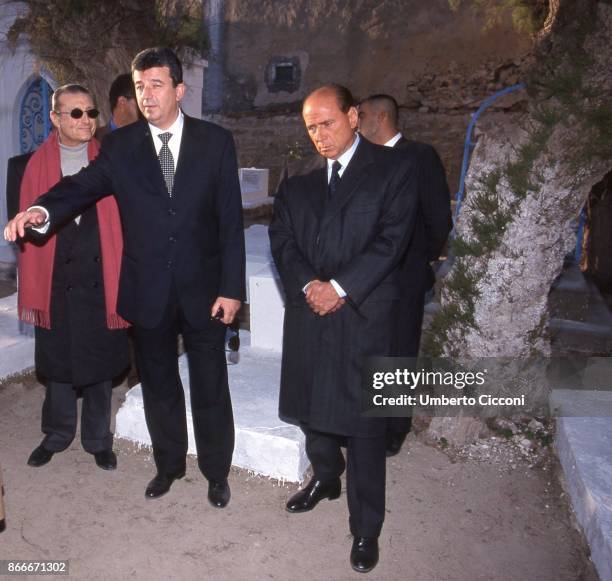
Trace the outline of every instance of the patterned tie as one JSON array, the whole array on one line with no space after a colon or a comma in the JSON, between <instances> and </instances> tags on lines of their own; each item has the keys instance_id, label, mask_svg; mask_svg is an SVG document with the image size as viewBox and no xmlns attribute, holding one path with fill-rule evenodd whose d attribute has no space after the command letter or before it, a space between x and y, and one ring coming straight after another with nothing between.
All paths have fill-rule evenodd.
<instances>
[{"instance_id":1,"label":"patterned tie","mask_svg":"<svg viewBox=\"0 0 612 581\"><path fill-rule=\"evenodd\" d=\"M174 177L174 160L171 152L168 146L168 143L173 133L166 132L158 135L163 144L159 152L158 157L166 184L169 196L172 196L173 183Z\"/></svg>"},{"instance_id":2,"label":"patterned tie","mask_svg":"<svg viewBox=\"0 0 612 581\"><path fill-rule=\"evenodd\" d=\"M336 192L341 178L339 174L339 171L342 167L341 163L337 160L332 163L332 172L330 180L328 186L328 199L332 199Z\"/></svg>"}]
</instances>

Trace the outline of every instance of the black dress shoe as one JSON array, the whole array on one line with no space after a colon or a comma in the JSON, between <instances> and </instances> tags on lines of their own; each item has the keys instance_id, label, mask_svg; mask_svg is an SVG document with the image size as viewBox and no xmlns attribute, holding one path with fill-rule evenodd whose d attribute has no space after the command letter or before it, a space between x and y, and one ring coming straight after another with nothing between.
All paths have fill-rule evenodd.
<instances>
[{"instance_id":1,"label":"black dress shoe","mask_svg":"<svg viewBox=\"0 0 612 581\"><path fill-rule=\"evenodd\" d=\"M326 481L317 480L313 477L305 488L298 492L290 498L286 505L287 512L296 513L305 512L313 509L322 499L327 498L330 500L336 499L340 496L341 490L341 483L339 478Z\"/></svg>"},{"instance_id":2,"label":"black dress shoe","mask_svg":"<svg viewBox=\"0 0 612 581\"><path fill-rule=\"evenodd\" d=\"M406 433L396 432L387 432L386 439L386 456L390 457L394 456L399 453L407 435Z\"/></svg>"},{"instance_id":3,"label":"black dress shoe","mask_svg":"<svg viewBox=\"0 0 612 581\"><path fill-rule=\"evenodd\" d=\"M158 473L149 483L145 491L145 498L151 499L160 497L168 492L174 480L180 479L185 476L185 471L184 470L171 474L162 474Z\"/></svg>"},{"instance_id":4,"label":"black dress shoe","mask_svg":"<svg viewBox=\"0 0 612 581\"><path fill-rule=\"evenodd\" d=\"M41 444L32 452L27 462L27 464L34 467L38 467L42 466L46 464L50 461L55 452L45 449L42 444Z\"/></svg>"},{"instance_id":5,"label":"black dress shoe","mask_svg":"<svg viewBox=\"0 0 612 581\"><path fill-rule=\"evenodd\" d=\"M115 454L112 449L108 449L93 454L96 462L97 466L105 470L115 470L117 466L117 458Z\"/></svg>"},{"instance_id":6,"label":"black dress shoe","mask_svg":"<svg viewBox=\"0 0 612 581\"><path fill-rule=\"evenodd\" d=\"M213 481L209 481L208 495L208 499L211 505L218 508L224 508L229 502L231 495L230 487L227 480L219 482Z\"/></svg>"},{"instance_id":7,"label":"black dress shoe","mask_svg":"<svg viewBox=\"0 0 612 581\"><path fill-rule=\"evenodd\" d=\"M378 538L374 537L355 537L352 546L350 557L350 562L353 569L358 572L366 573L370 571L377 565L379 558Z\"/></svg>"}]
</instances>

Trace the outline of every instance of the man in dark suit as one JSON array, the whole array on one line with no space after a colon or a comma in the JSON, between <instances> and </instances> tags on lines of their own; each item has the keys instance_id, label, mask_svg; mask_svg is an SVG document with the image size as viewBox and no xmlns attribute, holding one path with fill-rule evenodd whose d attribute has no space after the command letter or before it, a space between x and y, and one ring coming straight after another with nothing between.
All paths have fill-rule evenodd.
<instances>
[{"instance_id":1,"label":"man in dark suit","mask_svg":"<svg viewBox=\"0 0 612 581\"><path fill-rule=\"evenodd\" d=\"M233 451L234 429L224 350L225 326L234 320L245 294L245 259L241 201L235 151L231 133L216 125L188 117L178 108L185 91L180 60L169 48L157 48L144 50L133 59L132 70L138 103L145 119L109 133L96 160L80 173L61 182L5 227L5 238L11 241L24 234L24 227L60 223L109 192L114 192L120 211L124 233L124 246L117 311L133 324L136 360L142 385L147 425L151 436L157 473L145 491L146 498L156 498L169 491L174 480L184 477L187 443L184 395L178 371L177 336L181 331L189 364L191 404L199 467L209 483L208 498L212 505L223 508L229 502L230 490L227 480Z\"/></svg>"},{"instance_id":2,"label":"man in dark suit","mask_svg":"<svg viewBox=\"0 0 612 581\"><path fill-rule=\"evenodd\" d=\"M395 98L385 94L377 94L364 99L359 106L359 131L367 139L374 143L403 151L417 160L418 195L418 207L413 236L401 264L401 278L402 298L396 328L397 343L394 355L414 358L418 357L426 293L434 287L435 275L430 263L438 259L452 227L452 219L449 190L443 165L435 149L431 145L406 139L398 129L399 110ZM411 417L405 418L389 418L387 433L387 457L398 453L411 427Z\"/></svg>"},{"instance_id":3,"label":"man in dark suit","mask_svg":"<svg viewBox=\"0 0 612 581\"><path fill-rule=\"evenodd\" d=\"M111 113L111 117L107 125L98 128L95 135L96 139L103 140L108 133L135 122L140 118L132 76L128 72L117 76L112 83L109 90L109 104Z\"/></svg>"},{"instance_id":4,"label":"man in dark suit","mask_svg":"<svg viewBox=\"0 0 612 581\"><path fill-rule=\"evenodd\" d=\"M385 418L363 417L360 407L360 373L364 357L392 354L393 336L387 331L394 323L400 294L398 264L409 242L416 208L415 166L410 157L372 144L356 135L357 113L351 93L344 87L328 84L306 97L302 112L306 128L319 154L292 165L284 173L275 199L274 216L269 231L272 252L285 292L285 312L279 416L301 426L306 436L306 449L314 474L310 482L287 502L287 511L294 513L312 510L322 498L336 499L340 494L340 477L346 465L340 447L347 442L347 489L351 532L354 537L350 558L353 569L364 572L373 569L378 560L378 540L385 513Z\"/></svg>"}]
</instances>

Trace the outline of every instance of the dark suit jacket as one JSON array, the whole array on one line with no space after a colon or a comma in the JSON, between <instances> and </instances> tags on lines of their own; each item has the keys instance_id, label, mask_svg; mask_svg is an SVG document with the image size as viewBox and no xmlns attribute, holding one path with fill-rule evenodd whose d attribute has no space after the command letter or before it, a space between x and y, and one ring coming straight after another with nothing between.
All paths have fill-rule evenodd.
<instances>
[{"instance_id":1,"label":"dark suit jacket","mask_svg":"<svg viewBox=\"0 0 612 581\"><path fill-rule=\"evenodd\" d=\"M408 140L403 137L396 144L394 149L406 152L417 159L418 179L418 212L414 233L402 265L402 270L405 274L403 288L410 299L415 292L424 292L433 286L436 278L429 263L438 259L453 225L450 202L450 194L443 165L434 147L429 144Z\"/></svg>"},{"instance_id":2,"label":"dark suit jacket","mask_svg":"<svg viewBox=\"0 0 612 581\"><path fill-rule=\"evenodd\" d=\"M28 153L15 156L8 159L7 168L6 200L7 204L7 215L10 220L19 212L19 206L20 188L27 164L33 152Z\"/></svg>"},{"instance_id":3,"label":"dark suit jacket","mask_svg":"<svg viewBox=\"0 0 612 581\"><path fill-rule=\"evenodd\" d=\"M345 171L333 199L327 203L327 177L326 160L317 155L289 167L282 178L275 200L273 220L269 229L271 248L286 294L280 401L280 417L295 422L306 422L314 430L353 436L383 434L386 424L378 418L362 418L360 406L360 371L364 357L371 355L391 355L393 337L389 331L395 319L398 300L401 295L398 266L410 239L417 208L416 165L410 155L372 144L361 137L361 142ZM302 288L315 278L336 280L348 294L350 301L333 314L322 317L314 314L308 306Z\"/></svg>"},{"instance_id":4,"label":"dark suit jacket","mask_svg":"<svg viewBox=\"0 0 612 581\"><path fill-rule=\"evenodd\" d=\"M118 312L126 319L142 327L153 328L162 319L174 283L179 303L191 325L203 329L209 320L211 304L217 296L245 300L245 258L241 200L234 143L230 133L216 125L185 116L172 197L168 194L147 122L141 121L114 131L105 138L98 158L76 175L63 179L49 192L38 199L37 203L49 211L52 225L59 225L79 213L84 207L113 191L120 210L124 235L124 245L118 305Z\"/></svg>"}]
</instances>

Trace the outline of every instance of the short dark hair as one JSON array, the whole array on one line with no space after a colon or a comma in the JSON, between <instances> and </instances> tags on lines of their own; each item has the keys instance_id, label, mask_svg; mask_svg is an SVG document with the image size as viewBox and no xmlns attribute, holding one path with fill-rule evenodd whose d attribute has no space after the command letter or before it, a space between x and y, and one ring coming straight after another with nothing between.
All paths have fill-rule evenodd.
<instances>
[{"instance_id":1,"label":"short dark hair","mask_svg":"<svg viewBox=\"0 0 612 581\"><path fill-rule=\"evenodd\" d=\"M134 84L132 78L132 77L129 73L125 73L116 77L110 87L109 94L109 101L111 112L116 108L119 97L123 97L129 99L136 99Z\"/></svg>"},{"instance_id":2,"label":"short dark hair","mask_svg":"<svg viewBox=\"0 0 612 581\"><path fill-rule=\"evenodd\" d=\"M340 110L346 114L350 108L355 106L356 102L350 90L346 87L342 85L334 83L329 83L318 88L310 93L306 98L304 102L312 95L319 92L324 91L332 92L335 96Z\"/></svg>"},{"instance_id":3,"label":"short dark hair","mask_svg":"<svg viewBox=\"0 0 612 581\"><path fill-rule=\"evenodd\" d=\"M183 72L181 62L175 52L166 47L152 47L144 50L138 53L134 58L131 65L132 74L135 71L144 71L151 68L160 67L168 67L170 72L174 87L183 82Z\"/></svg>"},{"instance_id":4,"label":"short dark hair","mask_svg":"<svg viewBox=\"0 0 612 581\"><path fill-rule=\"evenodd\" d=\"M399 119L399 107L395 98L390 95L381 93L370 96L362 100L361 103L369 103L384 110L388 115L390 120L395 127L397 127Z\"/></svg>"},{"instance_id":5,"label":"short dark hair","mask_svg":"<svg viewBox=\"0 0 612 581\"><path fill-rule=\"evenodd\" d=\"M52 96L52 110L57 112L57 108L60 99L63 94L85 94L90 96L95 105L95 100L91 92L85 87L79 84L71 83L73 84L66 84L59 87L55 90Z\"/></svg>"}]
</instances>

